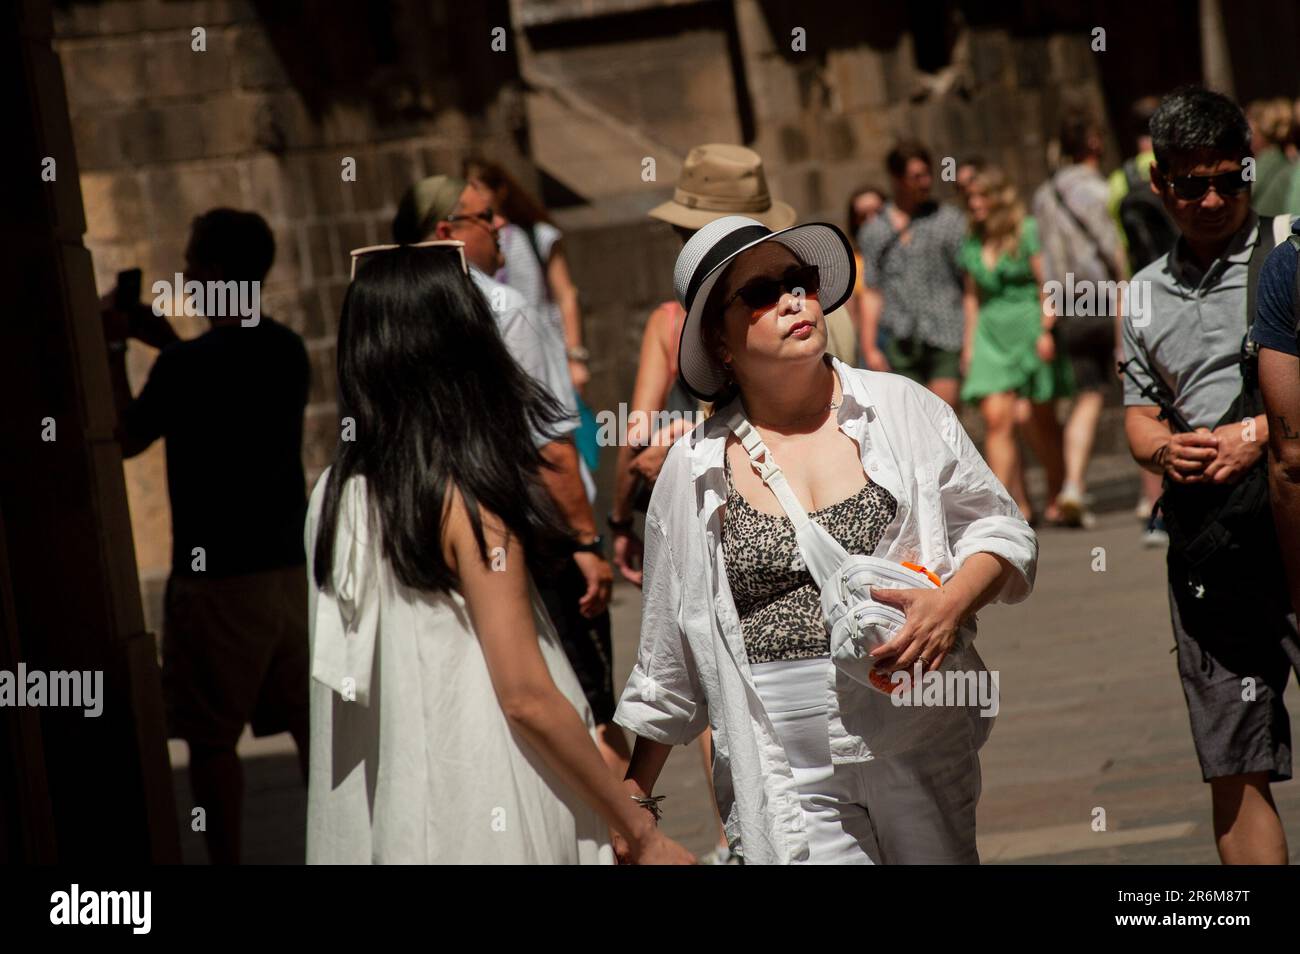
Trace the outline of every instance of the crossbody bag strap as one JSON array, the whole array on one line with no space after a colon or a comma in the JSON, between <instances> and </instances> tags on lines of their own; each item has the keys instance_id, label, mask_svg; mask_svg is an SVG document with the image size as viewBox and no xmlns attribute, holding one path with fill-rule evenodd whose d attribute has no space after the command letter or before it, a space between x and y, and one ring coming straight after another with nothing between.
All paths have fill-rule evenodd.
<instances>
[{"instance_id":1,"label":"crossbody bag strap","mask_svg":"<svg viewBox=\"0 0 1300 954\"><path fill-rule=\"evenodd\" d=\"M759 475L776 497L795 528L796 541L805 564L820 590L832 581L839 566L849 555L834 537L809 516L794 494L782 472L756 430L747 419L738 400L728 419L728 424L740 440Z\"/></svg>"},{"instance_id":2,"label":"crossbody bag strap","mask_svg":"<svg viewBox=\"0 0 1300 954\"><path fill-rule=\"evenodd\" d=\"M763 481L776 496L798 533L810 522L809 516L795 496L782 472L757 431L745 417L738 405L733 412L731 420L732 429L737 435Z\"/></svg>"}]
</instances>

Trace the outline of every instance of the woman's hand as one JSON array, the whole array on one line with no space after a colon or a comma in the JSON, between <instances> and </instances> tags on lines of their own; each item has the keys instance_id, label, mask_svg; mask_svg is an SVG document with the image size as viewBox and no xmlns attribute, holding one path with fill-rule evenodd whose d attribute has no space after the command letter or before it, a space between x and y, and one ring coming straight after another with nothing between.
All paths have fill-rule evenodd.
<instances>
[{"instance_id":1,"label":"woman's hand","mask_svg":"<svg viewBox=\"0 0 1300 954\"><path fill-rule=\"evenodd\" d=\"M873 600L903 610L906 618L904 626L892 640L868 653L873 658L894 658L889 667L891 671L910 671L914 662L919 659L925 659L925 670L936 670L955 642L964 611L945 589L912 588L908 589L893 589L872 587L870 593Z\"/></svg>"}]
</instances>

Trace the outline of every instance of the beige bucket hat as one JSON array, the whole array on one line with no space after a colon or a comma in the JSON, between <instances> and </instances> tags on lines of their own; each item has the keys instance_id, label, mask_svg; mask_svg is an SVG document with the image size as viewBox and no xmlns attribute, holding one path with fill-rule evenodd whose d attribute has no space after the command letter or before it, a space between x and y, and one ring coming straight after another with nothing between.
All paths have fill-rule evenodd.
<instances>
[{"instance_id":1,"label":"beige bucket hat","mask_svg":"<svg viewBox=\"0 0 1300 954\"><path fill-rule=\"evenodd\" d=\"M689 229L698 229L723 215L744 215L774 230L786 229L795 222L796 214L792 206L771 198L760 155L746 147L729 144L704 144L691 149L684 162L672 200L657 206L648 213L651 217Z\"/></svg>"}]
</instances>

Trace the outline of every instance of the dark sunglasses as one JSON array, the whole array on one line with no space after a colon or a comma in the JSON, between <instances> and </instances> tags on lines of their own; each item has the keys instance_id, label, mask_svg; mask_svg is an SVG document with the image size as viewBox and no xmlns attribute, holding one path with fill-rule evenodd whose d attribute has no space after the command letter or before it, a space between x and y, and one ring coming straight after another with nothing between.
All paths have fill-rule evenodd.
<instances>
[{"instance_id":1,"label":"dark sunglasses","mask_svg":"<svg viewBox=\"0 0 1300 954\"><path fill-rule=\"evenodd\" d=\"M805 296L812 296L820 290L820 273L817 265L804 265L789 268L781 278L762 278L749 282L732 295L724 305L724 309L730 307L731 303L738 297L751 309L771 307L776 304L784 293L800 293Z\"/></svg>"},{"instance_id":2,"label":"dark sunglasses","mask_svg":"<svg viewBox=\"0 0 1300 954\"><path fill-rule=\"evenodd\" d=\"M1226 172L1212 176L1197 176L1193 175L1165 177L1176 197L1182 200L1196 200L1203 197L1211 185L1221 196L1236 196L1248 188L1250 184L1244 177L1244 170Z\"/></svg>"}]
</instances>

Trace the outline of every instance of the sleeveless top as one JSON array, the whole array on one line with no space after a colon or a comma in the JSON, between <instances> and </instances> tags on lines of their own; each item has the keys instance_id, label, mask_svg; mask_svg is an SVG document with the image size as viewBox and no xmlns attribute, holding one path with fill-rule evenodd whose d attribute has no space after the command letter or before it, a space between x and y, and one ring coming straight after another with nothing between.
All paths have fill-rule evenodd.
<instances>
[{"instance_id":1,"label":"sleeveless top","mask_svg":"<svg viewBox=\"0 0 1300 954\"><path fill-rule=\"evenodd\" d=\"M753 508L733 486L730 458L726 457L727 496L721 533L727 578L740 620L746 653L751 664L829 656L829 640L821 610L819 589L804 564L789 517L767 514ZM871 555L896 513L897 501L887 490L870 480L856 495L809 514L850 553Z\"/></svg>"}]
</instances>

